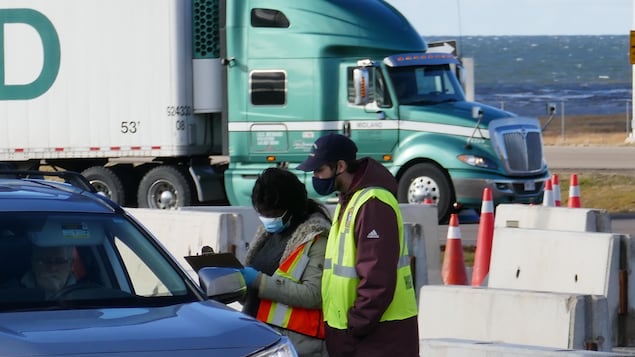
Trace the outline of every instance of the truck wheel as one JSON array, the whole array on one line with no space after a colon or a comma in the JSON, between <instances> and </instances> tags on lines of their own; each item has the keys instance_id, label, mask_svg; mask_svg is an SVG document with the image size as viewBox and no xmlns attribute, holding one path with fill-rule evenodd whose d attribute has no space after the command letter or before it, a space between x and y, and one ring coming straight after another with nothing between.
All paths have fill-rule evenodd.
<instances>
[{"instance_id":1,"label":"truck wheel","mask_svg":"<svg viewBox=\"0 0 635 357\"><path fill-rule=\"evenodd\" d=\"M429 163L421 163L412 166L405 172L399 181L398 192L398 201L404 203L421 203L427 198L431 198L437 207L439 222L446 222L450 214L454 200L454 196L449 179L440 168L433 164Z\"/></svg>"},{"instance_id":2,"label":"truck wheel","mask_svg":"<svg viewBox=\"0 0 635 357\"><path fill-rule=\"evenodd\" d=\"M92 185L99 193L103 194L118 204L123 205L126 199L124 187L120 178L109 168L98 166L94 166L86 169L81 173Z\"/></svg>"},{"instance_id":3,"label":"truck wheel","mask_svg":"<svg viewBox=\"0 0 635 357\"><path fill-rule=\"evenodd\" d=\"M159 166L147 172L140 182L137 195L138 207L142 208L175 209L179 207L191 205L192 195L189 182L183 173L173 166Z\"/></svg>"}]
</instances>

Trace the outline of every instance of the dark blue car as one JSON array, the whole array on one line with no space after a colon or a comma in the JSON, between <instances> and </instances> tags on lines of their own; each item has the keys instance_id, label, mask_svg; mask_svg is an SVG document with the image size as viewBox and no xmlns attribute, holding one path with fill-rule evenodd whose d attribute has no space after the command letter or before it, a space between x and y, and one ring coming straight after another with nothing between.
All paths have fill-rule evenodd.
<instances>
[{"instance_id":1,"label":"dark blue car","mask_svg":"<svg viewBox=\"0 0 635 357\"><path fill-rule=\"evenodd\" d=\"M264 324L223 304L234 301L244 292L245 286L239 272L229 269L202 268L199 272L199 284L195 283L151 235L119 206L96 192L82 176L70 172L52 173L1 171L0 176L0 356L296 356L296 352L288 340Z\"/></svg>"}]
</instances>

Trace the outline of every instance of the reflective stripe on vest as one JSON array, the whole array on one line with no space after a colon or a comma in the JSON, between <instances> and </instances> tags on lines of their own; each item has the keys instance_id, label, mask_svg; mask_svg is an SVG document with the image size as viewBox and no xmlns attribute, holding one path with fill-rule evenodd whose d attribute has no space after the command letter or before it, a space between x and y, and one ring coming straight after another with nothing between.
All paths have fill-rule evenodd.
<instances>
[{"instance_id":1,"label":"reflective stripe on vest","mask_svg":"<svg viewBox=\"0 0 635 357\"><path fill-rule=\"evenodd\" d=\"M311 309L289 306L285 304L265 299L261 299L256 318L266 323L310 336L323 339L324 337L324 327L322 310L318 309ZM282 262L274 274L274 278L278 276L298 283L309 262L309 251L312 244L315 239L301 245Z\"/></svg>"},{"instance_id":2,"label":"reflective stripe on vest","mask_svg":"<svg viewBox=\"0 0 635 357\"><path fill-rule=\"evenodd\" d=\"M327 244L322 282L323 312L327 324L333 328L348 329L348 311L353 305L357 297L357 286L360 280L355 268L356 250L354 226L357 213L364 203L370 199L375 198L390 206L395 213L397 221L400 247L400 254L397 265L397 278L395 290L392 301L380 319L382 321L401 320L416 316L417 308L407 247L403 231L403 221L397 200L390 192L382 188L369 187L355 193L346 207L341 219L334 221ZM333 217L339 217L341 206L337 205Z\"/></svg>"}]
</instances>

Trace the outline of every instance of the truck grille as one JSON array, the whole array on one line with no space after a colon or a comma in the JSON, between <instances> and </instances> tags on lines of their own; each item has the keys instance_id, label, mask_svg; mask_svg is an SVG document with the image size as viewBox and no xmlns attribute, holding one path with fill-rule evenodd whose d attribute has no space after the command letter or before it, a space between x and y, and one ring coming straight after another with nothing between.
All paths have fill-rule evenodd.
<instances>
[{"instance_id":1,"label":"truck grille","mask_svg":"<svg viewBox=\"0 0 635 357\"><path fill-rule=\"evenodd\" d=\"M508 153L507 162L510 170L515 171L527 171L540 170L542 166L542 145L540 133L535 132L521 133L516 132L514 133L508 133L503 135L504 139L505 149Z\"/></svg>"},{"instance_id":2,"label":"truck grille","mask_svg":"<svg viewBox=\"0 0 635 357\"><path fill-rule=\"evenodd\" d=\"M509 118L492 121L490 128L494 145L502 160L508 173L514 175L531 175L541 173L544 169L543 148L541 130L537 120L530 118Z\"/></svg>"}]
</instances>

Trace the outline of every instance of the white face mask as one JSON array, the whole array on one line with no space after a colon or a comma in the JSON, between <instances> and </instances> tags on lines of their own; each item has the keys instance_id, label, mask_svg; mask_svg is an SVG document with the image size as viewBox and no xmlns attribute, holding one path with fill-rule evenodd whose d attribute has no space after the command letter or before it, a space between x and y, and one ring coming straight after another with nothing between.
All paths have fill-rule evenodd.
<instances>
[{"instance_id":1,"label":"white face mask","mask_svg":"<svg viewBox=\"0 0 635 357\"><path fill-rule=\"evenodd\" d=\"M290 223L290 218L285 224L282 218L286 215L287 211L285 211L281 216L272 218L268 217L259 216L259 218L263 224L266 231L270 233L278 233L282 231L288 227Z\"/></svg>"}]
</instances>

